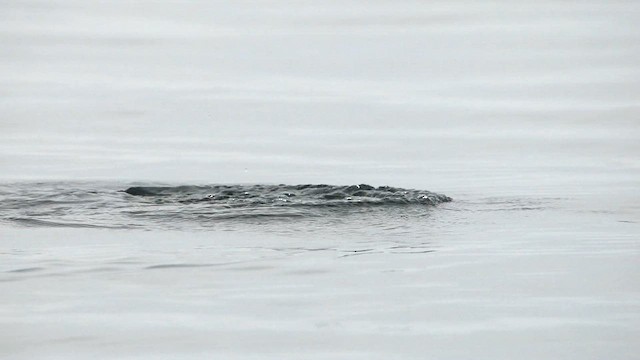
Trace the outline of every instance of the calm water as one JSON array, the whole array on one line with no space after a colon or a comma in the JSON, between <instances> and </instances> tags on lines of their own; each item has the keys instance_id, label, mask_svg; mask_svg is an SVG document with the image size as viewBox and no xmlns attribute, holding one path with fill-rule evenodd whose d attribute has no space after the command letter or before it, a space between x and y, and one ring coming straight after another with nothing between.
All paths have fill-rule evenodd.
<instances>
[{"instance_id":1,"label":"calm water","mask_svg":"<svg viewBox=\"0 0 640 360\"><path fill-rule=\"evenodd\" d=\"M635 359L640 351L640 146L640 6L633 1L539 2L400 1L104 2L62 0L0 2L0 269L0 358L7 359L176 359L514 359Z\"/></svg>"}]
</instances>

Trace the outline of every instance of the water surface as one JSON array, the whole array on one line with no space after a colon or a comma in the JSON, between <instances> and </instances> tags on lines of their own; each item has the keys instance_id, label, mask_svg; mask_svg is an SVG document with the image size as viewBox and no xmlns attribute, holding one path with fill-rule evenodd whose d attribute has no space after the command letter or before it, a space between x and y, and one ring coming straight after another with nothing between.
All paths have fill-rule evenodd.
<instances>
[{"instance_id":1,"label":"water surface","mask_svg":"<svg viewBox=\"0 0 640 360\"><path fill-rule=\"evenodd\" d=\"M634 1L497 1L480 3L468 1L186 1L181 2L52 0L0 2L0 332L1 359L155 359L159 358L290 359L635 359L640 351L640 266L640 122L640 7ZM295 184L334 185L301 188Z\"/></svg>"}]
</instances>

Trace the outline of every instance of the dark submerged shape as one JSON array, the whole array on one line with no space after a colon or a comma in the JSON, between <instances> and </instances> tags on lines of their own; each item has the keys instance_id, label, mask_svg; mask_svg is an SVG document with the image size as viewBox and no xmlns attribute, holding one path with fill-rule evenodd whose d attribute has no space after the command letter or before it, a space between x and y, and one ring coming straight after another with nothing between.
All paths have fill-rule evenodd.
<instances>
[{"instance_id":1,"label":"dark submerged shape","mask_svg":"<svg viewBox=\"0 0 640 360\"><path fill-rule=\"evenodd\" d=\"M386 186L376 187L364 184L345 186L318 184L288 185L219 185L197 186L132 186L123 191L124 185L112 183L51 182L47 183L14 183L0 184L0 221L28 227L58 227L163 230L257 229L261 232L272 232L290 235L309 232L324 231L340 234L360 233L369 235L397 233L404 238L408 231L425 235L432 232L430 217L434 210L434 205L452 200L447 196L427 191Z\"/></svg>"},{"instance_id":2,"label":"dark submerged shape","mask_svg":"<svg viewBox=\"0 0 640 360\"><path fill-rule=\"evenodd\" d=\"M385 205L435 205L453 200L447 196L423 190L406 189L387 186L376 187L365 184L345 186L338 186L321 184L281 185L228 185L157 187L134 186L123 191L131 195L145 197L154 197L171 202L175 201L183 203L208 203L235 207L268 205L281 206L340 206Z\"/></svg>"}]
</instances>

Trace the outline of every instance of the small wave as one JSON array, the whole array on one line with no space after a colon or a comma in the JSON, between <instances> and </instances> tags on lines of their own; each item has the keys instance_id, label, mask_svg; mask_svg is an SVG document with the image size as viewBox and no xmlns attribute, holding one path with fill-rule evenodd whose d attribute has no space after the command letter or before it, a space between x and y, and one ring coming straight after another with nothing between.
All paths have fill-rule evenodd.
<instances>
[{"instance_id":1,"label":"small wave","mask_svg":"<svg viewBox=\"0 0 640 360\"><path fill-rule=\"evenodd\" d=\"M435 205L452 200L447 196L423 190L406 189L387 186L374 187L366 184L344 186L324 185L326 184L282 185L221 185L199 186L152 187L138 186L127 188L124 192L134 196L155 198L161 201L175 201L183 203L205 203L223 205L231 207L247 207L263 205L278 206L351 206L374 205Z\"/></svg>"},{"instance_id":2,"label":"small wave","mask_svg":"<svg viewBox=\"0 0 640 360\"><path fill-rule=\"evenodd\" d=\"M400 232L407 222L421 223L437 204L452 200L447 196L423 190L407 189L388 186L374 187L366 184L341 186L320 184L277 185L137 186L128 187L117 184L68 182L64 183L30 183L0 184L0 194L4 195L0 206L0 221L30 227L102 228L117 229L166 229L171 230L190 229L239 229L259 225L263 230L281 232L313 231L343 226L366 231L377 228Z\"/></svg>"},{"instance_id":3,"label":"small wave","mask_svg":"<svg viewBox=\"0 0 640 360\"><path fill-rule=\"evenodd\" d=\"M120 229L125 228L122 226L115 226L101 225L82 223L73 222L55 221L46 220L31 218L11 217L6 220L8 220L26 227L60 227L79 228L116 229Z\"/></svg>"}]
</instances>

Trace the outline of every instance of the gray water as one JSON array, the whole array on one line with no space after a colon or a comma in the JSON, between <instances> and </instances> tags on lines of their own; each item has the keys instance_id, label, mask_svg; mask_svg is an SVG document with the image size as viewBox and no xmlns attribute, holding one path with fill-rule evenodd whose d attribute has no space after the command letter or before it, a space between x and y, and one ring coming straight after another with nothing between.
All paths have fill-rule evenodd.
<instances>
[{"instance_id":1,"label":"gray water","mask_svg":"<svg viewBox=\"0 0 640 360\"><path fill-rule=\"evenodd\" d=\"M492 1L342 1L182 2L0 1L0 333L0 359L124 358L329 359L635 359L640 351L640 237L640 6L634 1Z\"/></svg>"}]
</instances>

